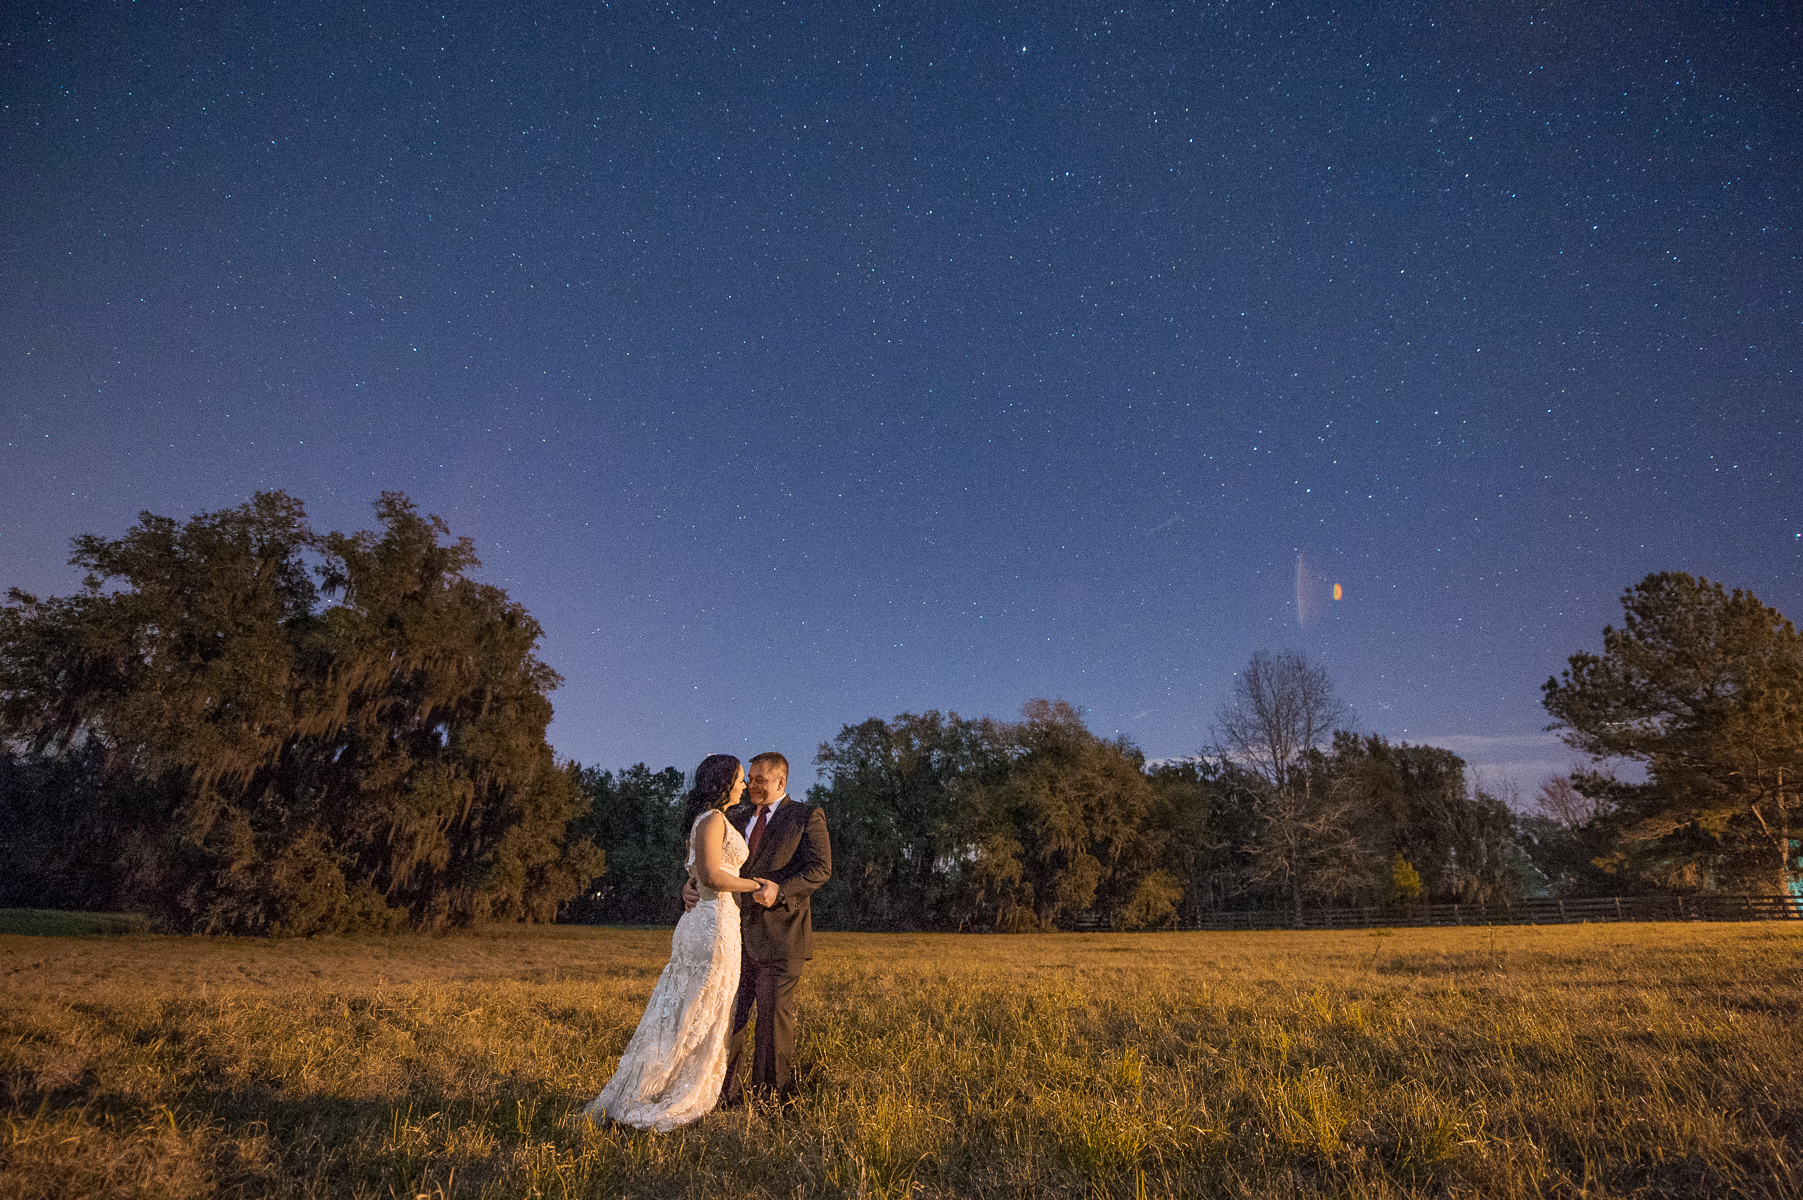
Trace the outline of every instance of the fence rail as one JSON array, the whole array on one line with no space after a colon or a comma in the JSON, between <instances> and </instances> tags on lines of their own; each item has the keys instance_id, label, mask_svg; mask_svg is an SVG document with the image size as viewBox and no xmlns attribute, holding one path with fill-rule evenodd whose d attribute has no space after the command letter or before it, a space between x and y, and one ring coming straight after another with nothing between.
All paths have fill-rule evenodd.
<instances>
[{"instance_id":1,"label":"fence rail","mask_svg":"<svg viewBox=\"0 0 1803 1200\"><path fill-rule=\"evenodd\" d=\"M1445 904L1390 908L1377 907L1304 911L1298 923L1291 912L1268 910L1212 913L1179 928L1194 930L1357 929L1372 928L1597 923L1607 922L1803 920L1803 898L1792 896L1666 896L1593 898L1568 900L1534 899L1505 904ZM1098 914L1086 914L1075 923L1078 930L1097 931L1109 928L1107 920Z\"/></svg>"}]
</instances>

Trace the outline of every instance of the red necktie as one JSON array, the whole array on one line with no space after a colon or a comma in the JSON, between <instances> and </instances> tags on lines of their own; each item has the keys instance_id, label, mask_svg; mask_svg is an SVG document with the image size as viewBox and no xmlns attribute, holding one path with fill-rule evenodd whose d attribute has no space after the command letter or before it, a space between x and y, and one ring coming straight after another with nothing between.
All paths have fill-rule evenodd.
<instances>
[{"instance_id":1,"label":"red necktie","mask_svg":"<svg viewBox=\"0 0 1803 1200\"><path fill-rule=\"evenodd\" d=\"M747 842L749 855L755 856L770 810L770 806L766 806L760 809L753 823L750 835Z\"/></svg>"}]
</instances>

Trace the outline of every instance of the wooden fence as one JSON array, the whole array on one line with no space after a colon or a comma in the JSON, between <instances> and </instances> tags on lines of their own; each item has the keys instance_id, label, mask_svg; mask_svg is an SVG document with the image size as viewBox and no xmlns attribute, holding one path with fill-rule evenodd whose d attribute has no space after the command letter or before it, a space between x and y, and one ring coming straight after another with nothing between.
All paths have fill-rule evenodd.
<instances>
[{"instance_id":1,"label":"wooden fence","mask_svg":"<svg viewBox=\"0 0 1803 1200\"><path fill-rule=\"evenodd\" d=\"M1512 903L1416 905L1405 908L1374 907L1304 911L1299 923L1289 911L1270 910L1210 913L1179 928L1193 930L1357 929L1374 928L1592 923L1634 921L1736 921L1803 920L1803 897L1738 895L1619 897L1566 900L1532 899ZM1110 925L1100 914L1085 914L1075 923L1079 931L1101 931Z\"/></svg>"}]
</instances>

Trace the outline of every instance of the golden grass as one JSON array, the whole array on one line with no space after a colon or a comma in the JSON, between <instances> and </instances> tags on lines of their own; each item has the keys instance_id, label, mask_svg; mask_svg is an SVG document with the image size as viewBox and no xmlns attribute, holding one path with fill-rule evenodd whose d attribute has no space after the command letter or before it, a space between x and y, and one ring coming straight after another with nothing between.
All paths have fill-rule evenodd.
<instances>
[{"instance_id":1,"label":"golden grass","mask_svg":"<svg viewBox=\"0 0 1803 1200\"><path fill-rule=\"evenodd\" d=\"M0 938L6 1127L0 1196L641 1197L1353 1195L1388 1196L1798 1196L1803 1141L1803 931L1780 925L1616 925L1373 932L1003 936L825 935L802 988L803 1099L787 1114L738 1109L669 1135L574 1128L567 1119L608 1077L668 952L669 932L552 928L437 939Z\"/></svg>"},{"instance_id":2,"label":"golden grass","mask_svg":"<svg viewBox=\"0 0 1803 1200\"><path fill-rule=\"evenodd\" d=\"M54 910L20 909L0 909L0 935L15 934L43 937L79 937L139 934L156 932L156 922L146 915L133 913L101 913Z\"/></svg>"}]
</instances>

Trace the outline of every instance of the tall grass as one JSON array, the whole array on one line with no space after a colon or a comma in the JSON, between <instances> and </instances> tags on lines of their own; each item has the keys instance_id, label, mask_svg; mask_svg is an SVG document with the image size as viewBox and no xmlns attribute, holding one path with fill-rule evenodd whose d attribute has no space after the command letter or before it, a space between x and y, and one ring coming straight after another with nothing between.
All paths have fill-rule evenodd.
<instances>
[{"instance_id":1,"label":"tall grass","mask_svg":"<svg viewBox=\"0 0 1803 1200\"><path fill-rule=\"evenodd\" d=\"M13 934L42 937L85 937L151 933L156 931L157 922L147 915L135 913L99 913L55 910L19 909L0 909L0 935Z\"/></svg>"},{"instance_id":2,"label":"tall grass","mask_svg":"<svg viewBox=\"0 0 1803 1200\"><path fill-rule=\"evenodd\" d=\"M0 937L5 1141L0 1196L1006 1196L1341 1195L1798 1196L1803 1140L1802 937L1780 926L1614 926L1312 933L995 936L824 935L801 990L802 1099L788 1112L735 1109L666 1136L569 1122L610 1073L668 952L669 932L555 928L432 940L408 938L279 942L138 937L76 940Z\"/></svg>"}]
</instances>

